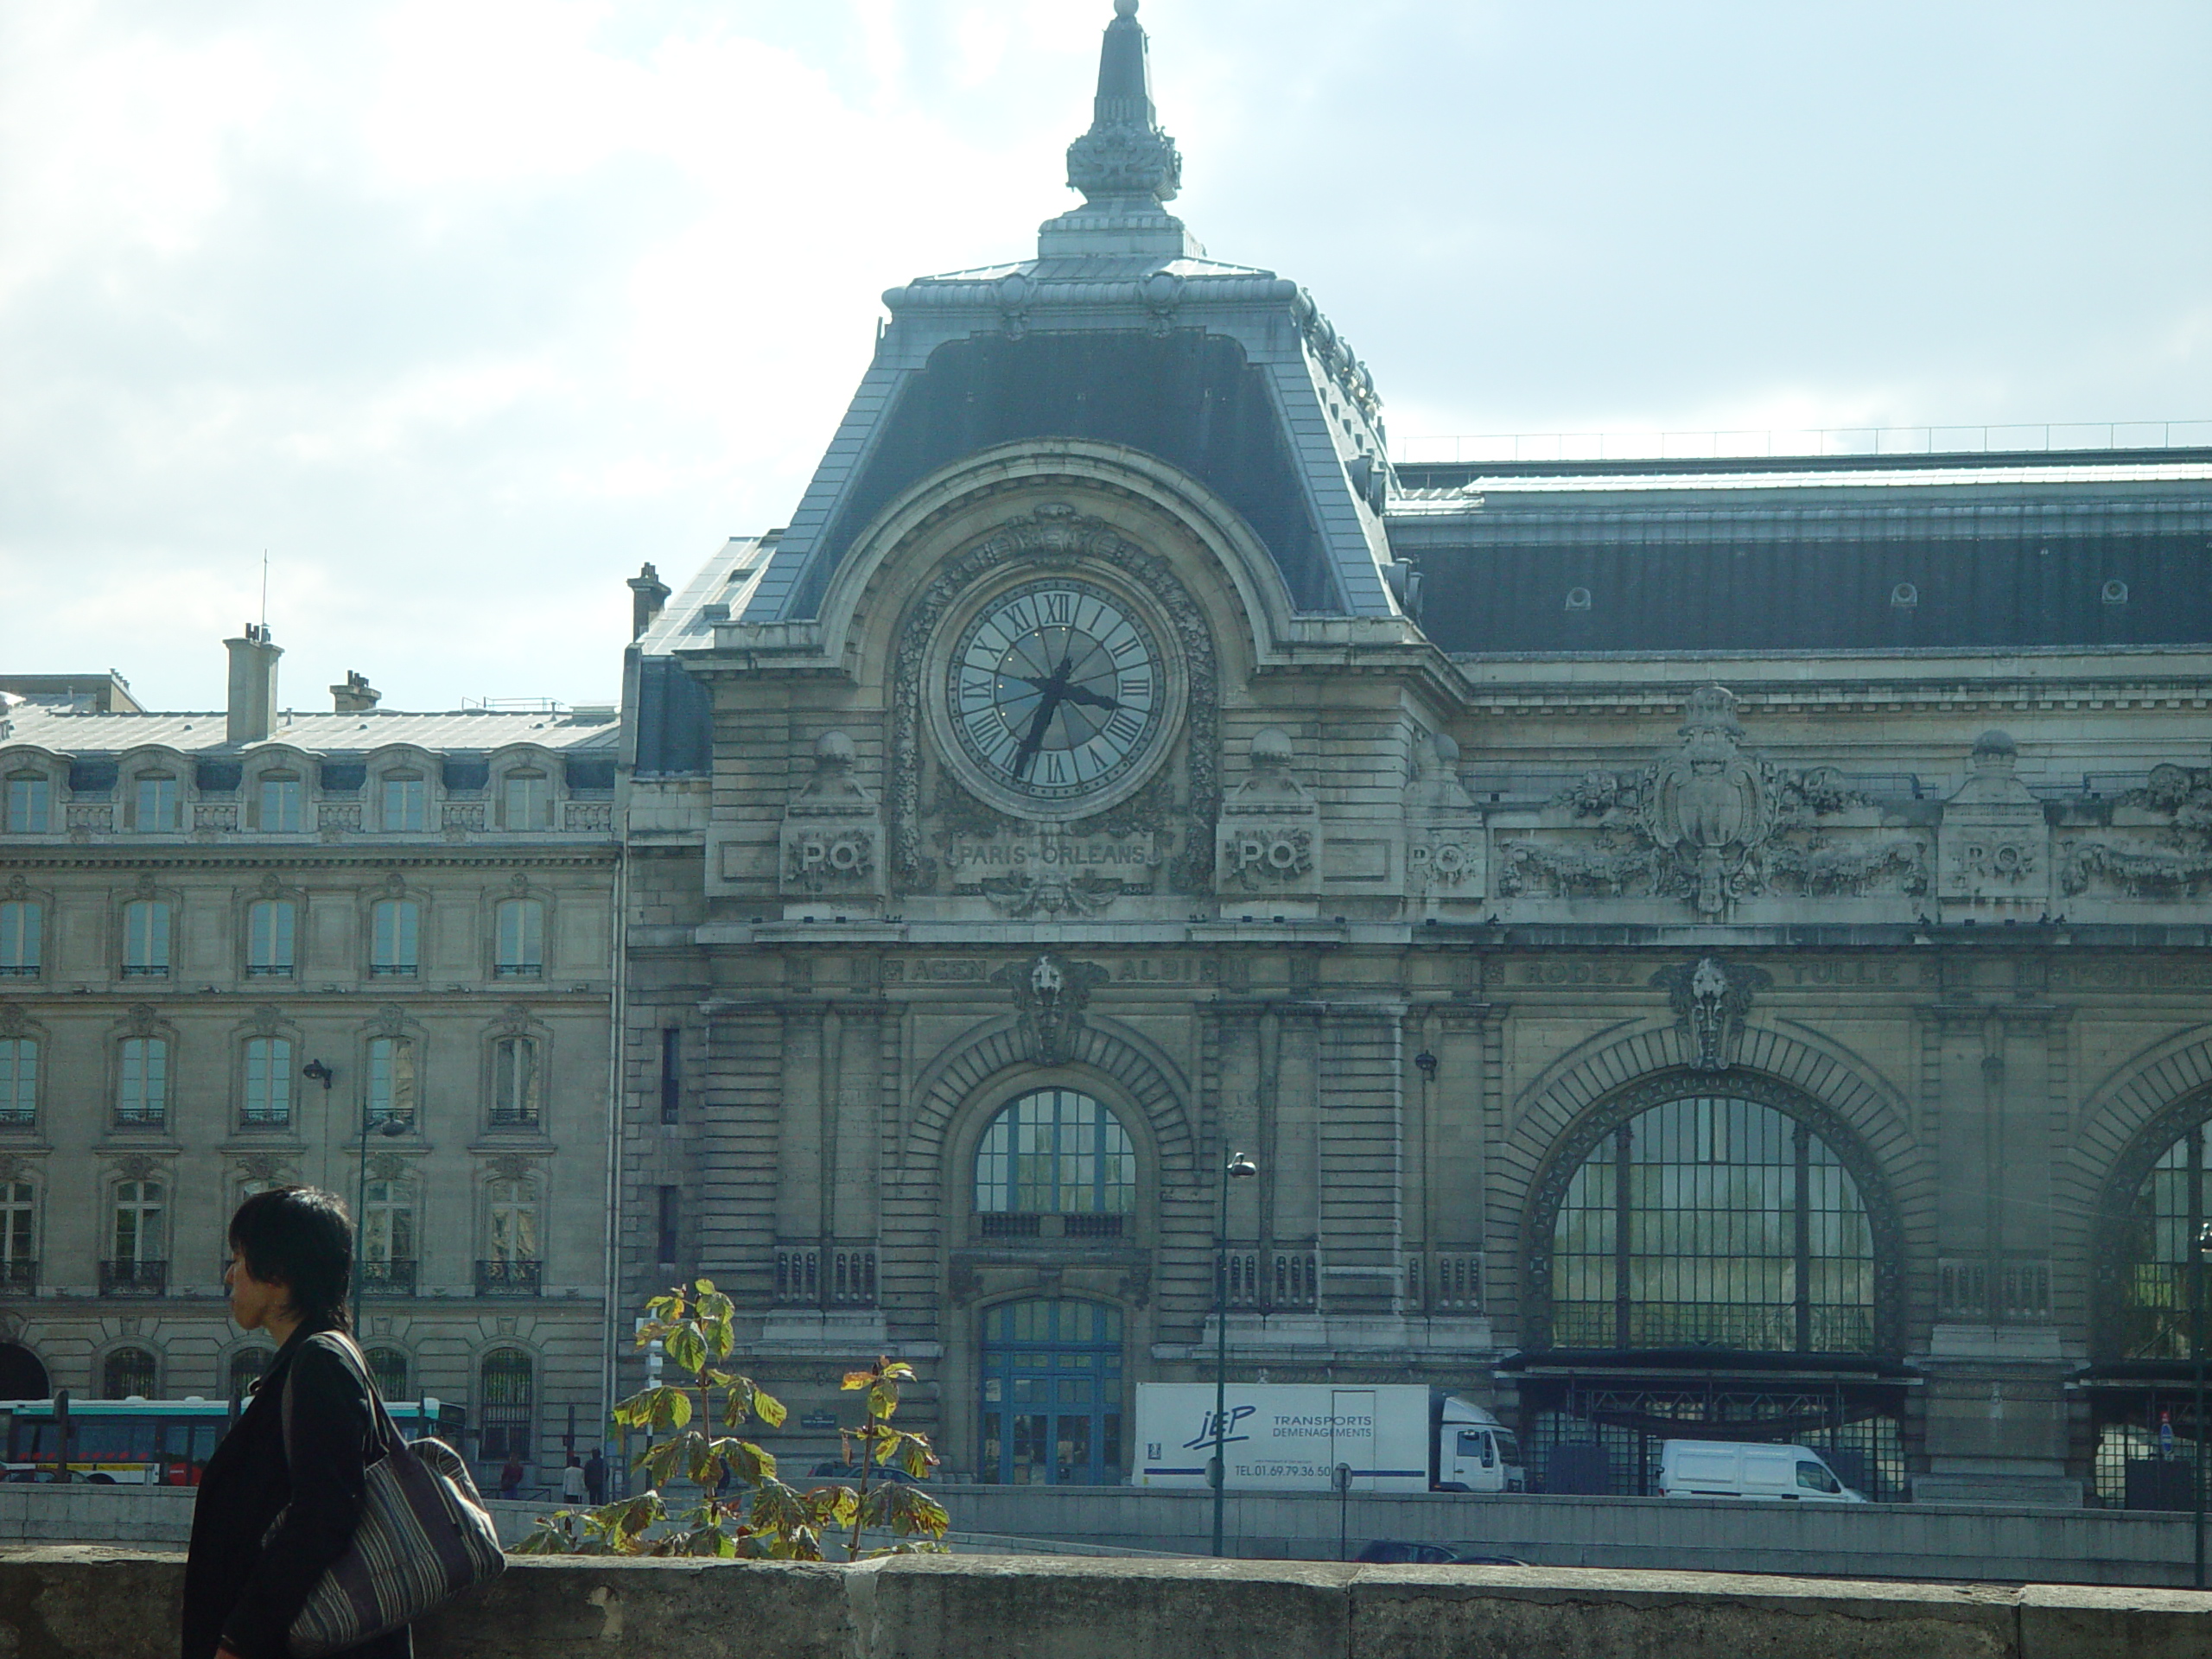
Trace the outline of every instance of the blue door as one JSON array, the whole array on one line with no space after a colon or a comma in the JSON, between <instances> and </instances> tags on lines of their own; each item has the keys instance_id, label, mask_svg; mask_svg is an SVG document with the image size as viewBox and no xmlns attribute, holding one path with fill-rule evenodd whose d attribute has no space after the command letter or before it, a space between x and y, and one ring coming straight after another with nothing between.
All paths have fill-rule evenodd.
<instances>
[{"instance_id":1,"label":"blue door","mask_svg":"<svg viewBox=\"0 0 2212 1659\"><path fill-rule=\"evenodd\" d=\"M995 1306L986 1313L983 1341L981 1478L1003 1484L1116 1484L1122 1478L1122 1318L1119 1310L1107 1304L1067 1300L1027 1301Z\"/></svg>"}]
</instances>

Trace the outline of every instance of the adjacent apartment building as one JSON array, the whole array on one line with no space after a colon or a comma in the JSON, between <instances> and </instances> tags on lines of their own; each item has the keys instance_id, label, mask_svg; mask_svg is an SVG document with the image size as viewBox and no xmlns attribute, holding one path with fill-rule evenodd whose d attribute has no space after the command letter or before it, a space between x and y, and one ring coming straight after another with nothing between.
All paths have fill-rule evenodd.
<instances>
[{"instance_id":1,"label":"adjacent apartment building","mask_svg":"<svg viewBox=\"0 0 2212 1659\"><path fill-rule=\"evenodd\" d=\"M258 626L230 641L227 708L194 714L145 712L113 680L0 679L0 1397L236 1395L264 1364L268 1344L228 1324L221 1286L228 1214L246 1194L273 1183L305 1180L341 1194L361 1215L361 1338L388 1395L460 1403L474 1457L557 1470L567 1434L594 1440L605 1404L615 732L612 710L393 714L358 675L333 690L333 713L280 707L276 646Z\"/></svg>"}]
</instances>

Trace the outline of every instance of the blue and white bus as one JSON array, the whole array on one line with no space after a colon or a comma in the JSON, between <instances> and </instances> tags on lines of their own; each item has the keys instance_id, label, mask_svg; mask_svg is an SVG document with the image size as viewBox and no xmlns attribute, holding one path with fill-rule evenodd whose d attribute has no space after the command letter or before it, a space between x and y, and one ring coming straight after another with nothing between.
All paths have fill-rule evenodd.
<instances>
[{"instance_id":1,"label":"blue and white bus","mask_svg":"<svg viewBox=\"0 0 2212 1659\"><path fill-rule=\"evenodd\" d=\"M175 1401L68 1399L66 1415L67 1480L91 1484L196 1485L211 1453L242 1408L242 1403L192 1396ZM54 1399L0 1402L0 1478L11 1482L54 1482L63 1478L65 1419ZM466 1424L464 1408L431 1398L411 1402L387 1402L387 1408L405 1440L435 1438L461 1447Z\"/></svg>"}]
</instances>

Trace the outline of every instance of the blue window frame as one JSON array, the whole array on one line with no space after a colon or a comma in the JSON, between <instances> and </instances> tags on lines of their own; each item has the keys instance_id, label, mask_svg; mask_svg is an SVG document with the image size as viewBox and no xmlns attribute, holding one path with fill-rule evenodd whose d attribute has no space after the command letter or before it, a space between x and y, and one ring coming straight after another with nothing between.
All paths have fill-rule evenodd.
<instances>
[{"instance_id":1,"label":"blue window frame","mask_svg":"<svg viewBox=\"0 0 2212 1659\"><path fill-rule=\"evenodd\" d=\"M990 1308L984 1316L979 1477L985 1483L1016 1484L1110 1484L1122 1476L1122 1315L1112 1305L1075 1300L1021 1301Z\"/></svg>"}]
</instances>

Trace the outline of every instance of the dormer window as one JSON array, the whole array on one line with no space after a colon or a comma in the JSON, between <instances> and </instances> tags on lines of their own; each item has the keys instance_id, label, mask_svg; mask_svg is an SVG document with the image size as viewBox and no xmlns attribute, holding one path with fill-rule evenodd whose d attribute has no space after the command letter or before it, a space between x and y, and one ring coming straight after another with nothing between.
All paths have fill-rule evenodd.
<instances>
[{"instance_id":1,"label":"dormer window","mask_svg":"<svg viewBox=\"0 0 2212 1659\"><path fill-rule=\"evenodd\" d=\"M509 830L539 830L550 827L550 779L543 773L534 771L511 772L504 779L502 799L502 824Z\"/></svg>"},{"instance_id":2,"label":"dormer window","mask_svg":"<svg viewBox=\"0 0 2212 1659\"><path fill-rule=\"evenodd\" d=\"M51 781L41 772L25 771L10 774L5 781L5 829L9 834L48 834L51 822Z\"/></svg>"},{"instance_id":3,"label":"dormer window","mask_svg":"<svg viewBox=\"0 0 2212 1659\"><path fill-rule=\"evenodd\" d=\"M420 774L403 773L389 775L384 779L381 805L381 822L384 830L397 832L420 832L427 830L427 780Z\"/></svg>"},{"instance_id":4,"label":"dormer window","mask_svg":"<svg viewBox=\"0 0 2212 1659\"><path fill-rule=\"evenodd\" d=\"M178 778L169 773L147 773L136 778L133 796L133 826L139 832L170 832L181 828L181 799Z\"/></svg>"},{"instance_id":5,"label":"dormer window","mask_svg":"<svg viewBox=\"0 0 2212 1659\"><path fill-rule=\"evenodd\" d=\"M302 830L304 816L304 782L299 776L289 773L269 773L261 778L258 792L257 825L261 831L273 833L298 833Z\"/></svg>"}]
</instances>

